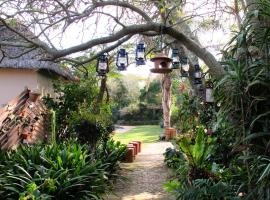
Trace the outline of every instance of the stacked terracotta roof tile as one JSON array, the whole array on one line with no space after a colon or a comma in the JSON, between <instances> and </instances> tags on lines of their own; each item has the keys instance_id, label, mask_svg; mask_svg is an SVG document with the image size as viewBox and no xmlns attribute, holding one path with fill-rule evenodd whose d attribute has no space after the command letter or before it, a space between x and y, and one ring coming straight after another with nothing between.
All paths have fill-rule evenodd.
<instances>
[{"instance_id":1,"label":"stacked terracotta roof tile","mask_svg":"<svg viewBox=\"0 0 270 200\"><path fill-rule=\"evenodd\" d=\"M40 98L36 94L31 92L26 88L20 95L8 103L5 107L0 109L0 149L8 150L9 149L14 149L22 143L33 144L42 141L46 140L49 134L49 113L46 107Z\"/></svg>"}]
</instances>

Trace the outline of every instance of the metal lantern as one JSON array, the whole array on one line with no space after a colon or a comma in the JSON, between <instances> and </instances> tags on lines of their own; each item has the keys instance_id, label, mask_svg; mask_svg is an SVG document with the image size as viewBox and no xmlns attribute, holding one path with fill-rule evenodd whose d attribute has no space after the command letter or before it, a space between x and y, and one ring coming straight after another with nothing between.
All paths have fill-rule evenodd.
<instances>
[{"instance_id":1,"label":"metal lantern","mask_svg":"<svg viewBox=\"0 0 270 200\"><path fill-rule=\"evenodd\" d=\"M202 72L199 65L197 64L195 64L194 67L195 68L194 71L194 84L197 85L201 84L202 82Z\"/></svg>"},{"instance_id":2,"label":"metal lantern","mask_svg":"<svg viewBox=\"0 0 270 200\"><path fill-rule=\"evenodd\" d=\"M168 73L172 71L172 70L173 69L169 68L169 66L172 61L172 59L168 57L164 54L162 53L158 53L155 57L150 60L153 62L154 62L154 68L153 68L149 70L153 73Z\"/></svg>"},{"instance_id":3,"label":"metal lantern","mask_svg":"<svg viewBox=\"0 0 270 200\"><path fill-rule=\"evenodd\" d=\"M108 61L108 55L106 54L101 54L98 58L96 69L96 71L99 77L100 76L105 76L107 72L108 73L109 72Z\"/></svg>"},{"instance_id":4,"label":"metal lantern","mask_svg":"<svg viewBox=\"0 0 270 200\"><path fill-rule=\"evenodd\" d=\"M135 59L136 61L136 65L145 65L145 50L144 43L139 43L137 46L136 51L136 55Z\"/></svg>"},{"instance_id":5,"label":"metal lantern","mask_svg":"<svg viewBox=\"0 0 270 200\"><path fill-rule=\"evenodd\" d=\"M128 54L125 49L120 49L117 54L117 57L116 64L119 71L122 71L126 70L126 69L128 65Z\"/></svg>"},{"instance_id":6,"label":"metal lantern","mask_svg":"<svg viewBox=\"0 0 270 200\"><path fill-rule=\"evenodd\" d=\"M177 49L172 49L172 57L171 55L172 61L172 67L170 68L175 69L179 69L180 67L179 51L178 49Z\"/></svg>"},{"instance_id":7,"label":"metal lantern","mask_svg":"<svg viewBox=\"0 0 270 200\"><path fill-rule=\"evenodd\" d=\"M183 57L182 59L181 57L181 76L184 77L188 77L189 75L189 69L188 58L187 57Z\"/></svg>"},{"instance_id":8,"label":"metal lantern","mask_svg":"<svg viewBox=\"0 0 270 200\"><path fill-rule=\"evenodd\" d=\"M208 103L212 103L214 102L213 91L213 82L211 80L207 80L205 83L205 102Z\"/></svg>"}]
</instances>

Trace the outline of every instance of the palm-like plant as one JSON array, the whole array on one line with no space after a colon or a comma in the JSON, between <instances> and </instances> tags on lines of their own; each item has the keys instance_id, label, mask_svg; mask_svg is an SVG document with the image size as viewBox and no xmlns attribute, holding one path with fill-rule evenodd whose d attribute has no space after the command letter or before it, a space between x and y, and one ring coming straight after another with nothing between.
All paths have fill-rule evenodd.
<instances>
[{"instance_id":1,"label":"palm-like plant","mask_svg":"<svg viewBox=\"0 0 270 200\"><path fill-rule=\"evenodd\" d=\"M237 196L236 196L234 192L231 191L233 191L233 187L232 186L220 181L216 183L208 179L197 179L193 181L191 186L189 186L182 184L176 189L177 195L176 199L179 200L191 200L189 199L196 200L238 200L241 198Z\"/></svg>"},{"instance_id":2,"label":"palm-like plant","mask_svg":"<svg viewBox=\"0 0 270 200\"><path fill-rule=\"evenodd\" d=\"M110 183L109 179L115 171L117 163L122 157L125 151L125 147L110 141L109 147L112 151L108 154L104 153L104 159L96 157L95 159L90 159L90 155L89 148L74 141L67 141L57 144L56 143L49 145L38 145L31 147L24 146L13 152L1 153L0 168L0 199L78 199L82 198L95 199L100 199L101 194L108 191Z\"/></svg>"},{"instance_id":3,"label":"palm-like plant","mask_svg":"<svg viewBox=\"0 0 270 200\"><path fill-rule=\"evenodd\" d=\"M180 150L186 155L189 165L191 168L189 175L190 179L193 180L197 178L209 178L210 174L206 169L207 165L207 160L212 153L213 153L213 149L212 138L206 136L205 131L204 133L204 129L201 125L198 129L198 130L196 134L195 143L193 144L192 138L186 137L181 138L179 142L178 143Z\"/></svg>"},{"instance_id":4,"label":"palm-like plant","mask_svg":"<svg viewBox=\"0 0 270 200\"><path fill-rule=\"evenodd\" d=\"M220 102L221 106L220 113L225 117L231 126L223 134L225 138L234 138L234 147L231 153L234 157L235 163L230 165L234 172L239 172L232 177L232 182L239 185L239 191L245 191L246 195L246 199L269 199L269 180L268 167L269 161L270 119L270 83L269 46L270 30L269 26L270 12L270 1L260 0L253 6L254 10L249 12L241 30L232 40L224 55L224 61L228 68L228 74L216 85L216 99Z\"/></svg>"}]
</instances>

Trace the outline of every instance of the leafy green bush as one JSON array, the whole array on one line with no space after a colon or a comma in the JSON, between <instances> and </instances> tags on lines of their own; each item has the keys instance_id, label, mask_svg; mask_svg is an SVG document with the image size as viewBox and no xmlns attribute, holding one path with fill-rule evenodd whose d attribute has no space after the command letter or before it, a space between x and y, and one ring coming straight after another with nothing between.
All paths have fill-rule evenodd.
<instances>
[{"instance_id":1,"label":"leafy green bush","mask_svg":"<svg viewBox=\"0 0 270 200\"><path fill-rule=\"evenodd\" d=\"M270 150L269 146L270 136L270 70L269 58L270 56L270 30L269 26L270 12L270 1L259 0L253 2L249 7L239 32L234 36L223 52L223 64L226 69L226 74L222 78L216 82L214 90L215 101L219 103L218 113L213 112L214 116L210 124L216 138L214 146L215 152L210 159L205 157L203 151L194 154L194 141L183 140L179 145L181 150L188 155L188 162L196 166L200 166L209 170L209 165L218 165L224 172L219 174L218 179L210 177L196 176L196 172L193 179L171 183L171 188L182 188L175 194L181 194L178 199L225 199L231 199L231 196L226 196L227 192L219 189L224 196L221 197L219 193L214 193L216 186L228 186L228 190L243 197L241 199L270 199L269 181L270 173ZM209 120L208 115L201 117L202 110L190 100L187 95L182 102L181 109L177 109L176 123L184 133L195 125L202 124L209 128ZM200 144L200 150L204 149ZM199 178L204 179L196 181ZM200 162L207 160L208 162Z\"/></svg>"},{"instance_id":2,"label":"leafy green bush","mask_svg":"<svg viewBox=\"0 0 270 200\"><path fill-rule=\"evenodd\" d=\"M197 126L201 124L208 128L212 128L212 124L216 119L216 109L215 107L211 105L207 105L203 104L203 102L199 97L188 95L190 94L184 93L180 95L179 95L176 103L177 104L172 107L172 118L171 116L172 125L174 126L183 133L186 134L184 133L194 132Z\"/></svg>"},{"instance_id":3,"label":"leafy green bush","mask_svg":"<svg viewBox=\"0 0 270 200\"><path fill-rule=\"evenodd\" d=\"M122 144L118 141L116 142L111 139L104 143L103 143L97 147L95 154L95 158L99 160L103 163L107 163L108 164L106 168L106 169L109 173L109 175L111 175L116 171L119 169L119 163L124 157L127 151L127 149L126 145Z\"/></svg>"},{"instance_id":4,"label":"leafy green bush","mask_svg":"<svg viewBox=\"0 0 270 200\"><path fill-rule=\"evenodd\" d=\"M108 116L100 114L95 114L91 113L91 110L85 106L84 105L81 109L80 107L79 113L73 112L70 118L70 126L72 126L74 130L74 136L77 137L80 142L84 144L88 144L94 150L96 146L99 142L106 141L114 129L114 125L113 125L111 120Z\"/></svg>"},{"instance_id":5,"label":"leafy green bush","mask_svg":"<svg viewBox=\"0 0 270 200\"><path fill-rule=\"evenodd\" d=\"M121 79L115 79L115 84L111 84L111 95L113 103L112 107L113 117L115 122L123 121L126 125L130 122L135 122L139 121L141 122L145 121L160 120L162 117L162 113L161 102L162 94L160 80L156 79L149 81L147 85L143 88L133 87L137 85L137 81L141 80L140 78L135 80L131 80L129 76L128 82Z\"/></svg>"},{"instance_id":6,"label":"leafy green bush","mask_svg":"<svg viewBox=\"0 0 270 200\"><path fill-rule=\"evenodd\" d=\"M186 93L182 94L184 95L179 96L179 98L177 104L178 104L177 108L174 109L172 115L172 124L183 133L186 133L191 130L195 129L198 123L198 114L200 102L198 101L200 100L195 97L191 97Z\"/></svg>"},{"instance_id":7,"label":"leafy green bush","mask_svg":"<svg viewBox=\"0 0 270 200\"><path fill-rule=\"evenodd\" d=\"M164 185L165 190L171 193L176 195L176 199L179 200L230 200L234 200L241 199L235 193L232 186L220 181L216 183L208 179L196 179L191 182L191 184L182 183L176 180L168 182Z\"/></svg>"},{"instance_id":8,"label":"leafy green bush","mask_svg":"<svg viewBox=\"0 0 270 200\"><path fill-rule=\"evenodd\" d=\"M175 149L168 148L165 153L165 161L168 166L174 168L176 173L175 179L168 182L164 185L165 190L175 195L179 199L187 200L192 199L196 199L200 200L207 199L233 199L236 193L235 189L228 184L228 185L221 181L221 177L228 172L223 172L223 167L211 161L211 157L215 151L214 144L216 141L214 137L207 136L204 131L204 127L200 125L197 129L196 137L194 138L190 136L184 135L175 141ZM224 194L221 194L217 191L220 190L224 192Z\"/></svg>"},{"instance_id":9,"label":"leafy green bush","mask_svg":"<svg viewBox=\"0 0 270 200\"><path fill-rule=\"evenodd\" d=\"M113 172L117 169L117 162L121 159L125 151L125 147L110 140L106 146L107 149L114 150L109 152L107 151L103 154L103 158L96 157L89 152L89 147L82 145L75 141L66 141L58 144L44 145L36 145L31 147L23 146L12 152L1 153L0 168L0 198L3 199L86 199L100 199L101 194L109 190L109 178Z\"/></svg>"},{"instance_id":10,"label":"leafy green bush","mask_svg":"<svg viewBox=\"0 0 270 200\"><path fill-rule=\"evenodd\" d=\"M160 106L154 105L149 105L142 103L138 104L131 104L127 107L122 108L120 111L120 116L118 121L121 121L126 124L130 123L134 123L133 124L137 122L141 124L143 124L150 125L146 123L146 121L151 123L151 121L159 121L162 117L162 109Z\"/></svg>"},{"instance_id":11,"label":"leafy green bush","mask_svg":"<svg viewBox=\"0 0 270 200\"><path fill-rule=\"evenodd\" d=\"M233 184L238 186L238 190L244 192L246 199L270 199L269 188L270 183L269 174L269 158L270 122L270 105L269 101L270 97L269 55L269 48L270 28L264 23L269 21L270 11L270 1L258 0L250 7L252 7L247 14L240 30L235 35L227 46L224 52L223 63L227 69L227 74L217 83L215 91L215 99L220 102L219 120L224 122L228 125L221 134L223 146L230 146L229 159L228 166L233 176L228 177L228 181Z\"/></svg>"},{"instance_id":12,"label":"leafy green bush","mask_svg":"<svg viewBox=\"0 0 270 200\"><path fill-rule=\"evenodd\" d=\"M102 102L98 103L97 101L98 97L98 80L94 76L86 79L82 78L79 83L70 82L72 83L62 83L56 82L54 85L55 91L58 95L56 100L48 97L44 98L47 105L55 111L56 115L56 126L57 136L60 138L68 138L74 136L79 139L80 142L89 144L94 150L96 144L101 140L109 136L109 134L113 131L112 120L112 114L110 109L110 105Z\"/></svg>"},{"instance_id":13,"label":"leafy green bush","mask_svg":"<svg viewBox=\"0 0 270 200\"><path fill-rule=\"evenodd\" d=\"M174 169L176 169L181 165L183 165L186 159L184 156L184 154L180 151L174 148L169 148L171 147L167 148L164 154L164 161L167 165L168 166Z\"/></svg>"},{"instance_id":14,"label":"leafy green bush","mask_svg":"<svg viewBox=\"0 0 270 200\"><path fill-rule=\"evenodd\" d=\"M160 124L160 120L149 120L137 121L121 120L117 122L119 123L117 124L122 125L135 125L133 126L140 125L158 125Z\"/></svg>"},{"instance_id":15,"label":"leafy green bush","mask_svg":"<svg viewBox=\"0 0 270 200\"><path fill-rule=\"evenodd\" d=\"M207 161L208 158L214 153L213 150L213 140L215 140L211 137L208 137L204 131L204 127L202 125L200 128L199 126L196 135L195 141L193 141L193 139L189 137L183 137L179 140L178 144L181 151L186 155L189 162L189 165L193 168L199 168L201 169L206 167L208 162Z\"/></svg>"}]
</instances>

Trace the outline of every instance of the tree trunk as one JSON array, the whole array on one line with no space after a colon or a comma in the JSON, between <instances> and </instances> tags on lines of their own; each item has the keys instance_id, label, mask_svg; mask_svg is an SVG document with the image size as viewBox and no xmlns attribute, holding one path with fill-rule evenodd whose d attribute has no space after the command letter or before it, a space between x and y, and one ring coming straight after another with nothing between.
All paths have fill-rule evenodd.
<instances>
[{"instance_id":1,"label":"tree trunk","mask_svg":"<svg viewBox=\"0 0 270 200\"><path fill-rule=\"evenodd\" d=\"M105 75L103 78L102 76L101 82L100 89L97 99L95 110L95 112L94 110L95 114L98 114L100 111L100 104L102 103L103 99L105 93L107 88L106 84L107 78Z\"/></svg>"},{"instance_id":2,"label":"tree trunk","mask_svg":"<svg viewBox=\"0 0 270 200\"><path fill-rule=\"evenodd\" d=\"M171 89L172 85L171 78L169 74L164 74L162 77L162 92L163 96L162 98L163 116L163 122L164 128L169 128L170 126L171 108Z\"/></svg>"}]
</instances>

